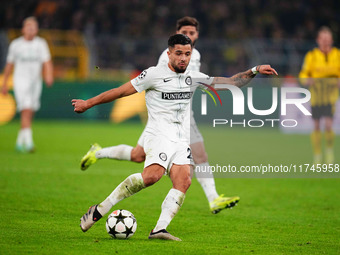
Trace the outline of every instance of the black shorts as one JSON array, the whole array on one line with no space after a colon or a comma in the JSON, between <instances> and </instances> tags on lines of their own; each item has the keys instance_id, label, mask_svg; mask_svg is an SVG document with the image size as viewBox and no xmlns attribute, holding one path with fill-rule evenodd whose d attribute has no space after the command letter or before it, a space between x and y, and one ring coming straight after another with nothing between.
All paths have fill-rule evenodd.
<instances>
[{"instance_id":1,"label":"black shorts","mask_svg":"<svg viewBox=\"0 0 340 255\"><path fill-rule=\"evenodd\" d=\"M334 105L328 104L329 105L316 106L312 106L312 118L315 119L320 119L322 117L330 117L332 118L334 114Z\"/></svg>"}]
</instances>

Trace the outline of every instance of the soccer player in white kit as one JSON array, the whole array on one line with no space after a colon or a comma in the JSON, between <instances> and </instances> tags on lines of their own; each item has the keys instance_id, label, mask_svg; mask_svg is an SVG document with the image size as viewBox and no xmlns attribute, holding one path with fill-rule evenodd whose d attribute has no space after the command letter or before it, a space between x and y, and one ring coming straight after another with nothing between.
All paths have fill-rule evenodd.
<instances>
[{"instance_id":1,"label":"soccer player in white kit","mask_svg":"<svg viewBox=\"0 0 340 255\"><path fill-rule=\"evenodd\" d=\"M42 88L42 80L41 75L43 67L45 81L48 87L53 85L53 67L48 46L45 40L37 35L38 31L38 23L35 17L28 17L23 21L22 36L12 41L9 47L6 66L4 72L4 78L2 88L2 93L7 95L8 91L7 83L9 77L14 67L14 92L17 105L17 109L20 113L21 123L21 128L18 134L16 144L16 149L21 152L34 152L34 145L31 126L34 114L40 107L40 99Z\"/></svg>"},{"instance_id":2,"label":"soccer player in white kit","mask_svg":"<svg viewBox=\"0 0 340 255\"><path fill-rule=\"evenodd\" d=\"M111 102L118 98L128 96L137 92L146 91L145 97L148 111L148 122L145 129L144 148L146 155L143 172L130 175L121 183L114 190L104 201L99 204L91 206L81 219L80 228L85 232L90 228L104 215L110 211L112 207L122 200L157 182L165 173L169 175L173 185L162 204L161 214L155 227L149 235L149 239L163 239L180 241L180 239L172 235L165 230L182 205L185 197L185 193L191 184L190 167L193 164L187 134L189 127L186 126L190 117L190 99L197 84L192 84L194 79L204 79L207 85L222 84L231 84L237 86L242 86L249 82L255 75L252 69L229 78L219 77L211 77L199 72L186 70L191 57L192 47L191 39L183 34L177 34L170 37L168 43L169 48L168 52L169 60L168 65L160 65L156 67L151 67L142 72L138 77L117 88L104 92L97 96L86 100L73 99L72 103L75 112L81 113L94 106L99 104ZM258 71L264 74L277 74L269 65L259 66Z\"/></svg>"},{"instance_id":3,"label":"soccer player in white kit","mask_svg":"<svg viewBox=\"0 0 340 255\"><path fill-rule=\"evenodd\" d=\"M81 166L82 170L86 170L89 166L97 161L97 159L106 158L122 160L127 160L137 162L142 162L145 160L144 143L144 136L145 132L144 130L135 147L123 144L105 148L101 148L98 144L94 144L83 158L81 162ZM211 172L208 171L204 172L195 172L197 181L200 183L208 200L210 211L215 214L226 208L231 208L241 199L237 196L231 197L224 197L224 195L218 195L215 184L214 176ZM190 145L192 152L194 162L198 169L208 169L209 163L202 136L195 121L193 112L191 109L190 128ZM176 34L184 34L188 36L194 45L199 36L199 23L195 18L186 16L178 20L176 26ZM190 61L187 70L200 71L201 61L200 63L201 56L199 52L196 48L193 48ZM166 48L159 58L158 65L168 65L169 60Z\"/></svg>"}]
</instances>

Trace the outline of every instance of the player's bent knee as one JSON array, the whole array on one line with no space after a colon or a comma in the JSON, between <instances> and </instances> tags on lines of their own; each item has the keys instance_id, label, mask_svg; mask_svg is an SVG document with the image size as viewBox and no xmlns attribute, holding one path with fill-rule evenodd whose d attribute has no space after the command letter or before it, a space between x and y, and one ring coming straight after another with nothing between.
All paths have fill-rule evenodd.
<instances>
[{"instance_id":1,"label":"player's bent knee","mask_svg":"<svg viewBox=\"0 0 340 255\"><path fill-rule=\"evenodd\" d=\"M133 148L131 152L131 161L138 163L144 162L145 160L145 153L142 147L136 146L138 147Z\"/></svg>"},{"instance_id":2,"label":"player's bent knee","mask_svg":"<svg viewBox=\"0 0 340 255\"><path fill-rule=\"evenodd\" d=\"M150 186L152 185L161 179L164 174L165 169L159 166L152 165L144 169L142 176L145 186Z\"/></svg>"},{"instance_id":3,"label":"player's bent knee","mask_svg":"<svg viewBox=\"0 0 340 255\"><path fill-rule=\"evenodd\" d=\"M188 177L184 178L179 182L174 183L173 187L178 190L179 190L184 193L186 193L186 192L189 188L191 184L191 180L190 176L186 176Z\"/></svg>"},{"instance_id":4,"label":"player's bent knee","mask_svg":"<svg viewBox=\"0 0 340 255\"><path fill-rule=\"evenodd\" d=\"M161 176L154 174L156 175L145 175L144 174L143 179L145 186L150 186L157 182L157 181L161 179Z\"/></svg>"},{"instance_id":5,"label":"player's bent knee","mask_svg":"<svg viewBox=\"0 0 340 255\"><path fill-rule=\"evenodd\" d=\"M140 155L135 155L131 154L131 161L138 163L144 162L145 160L145 154L144 156Z\"/></svg>"}]
</instances>

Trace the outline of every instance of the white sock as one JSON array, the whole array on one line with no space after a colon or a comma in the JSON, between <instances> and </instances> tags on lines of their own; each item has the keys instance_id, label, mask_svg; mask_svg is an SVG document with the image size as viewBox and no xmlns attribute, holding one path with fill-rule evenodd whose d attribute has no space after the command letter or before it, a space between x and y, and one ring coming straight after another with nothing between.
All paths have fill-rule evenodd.
<instances>
[{"instance_id":1,"label":"white sock","mask_svg":"<svg viewBox=\"0 0 340 255\"><path fill-rule=\"evenodd\" d=\"M115 146L104 148L96 152L96 158L100 159L101 158L108 158L112 159L125 160L130 161L131 159L131 152L133 148L132 146L122 144L122 145Z\"/></svg>"},{"instance_id":2,"label":"white sock","mask_svg":"<svg viewBox=\"0 0 340 255\"><path fill-rule=\"evenodd\" d=\"M30 149L34 147L33 139L32 136L32 132L31 128L26 128L22 129L22 130L24 134L23 137L24 135L24 143L26 147L26 149Z\"/></svg>"},{"instance_id":3,"label":"white sock","mask_svg":"<svg viewBox=\"0 0 340 255\"><path fill-rule=\"evenodd\" d=\"M165 199L162 204L162 209L161 214L157 223L153 231L154 232L156 232L162 229L166 229L168 225L169 225L171 221L177 213L182 205L184 201L185 195L184 193L176 189L172 188L167 195Z\"/></svg>"},{"instance_id":4,"label":"white sock","mask_svg":"<svg viewBox=\"0 0 340 255\"><path fill-rule=\"evenodd\" d=\"M209 202L211 202L219 196L216 190L215 182L213 174L209 169L209 164L210 163L206 162L205 163L197 164L195 167L195 173L197 180L200 184L202 187Z\"/></svg>"},{"instance_id":5,"label":"white sock","mask_svg":"<svg viewBox=\"0 0 340 255\"><path fill-rule=\"evenodd\" d=\"M16 146L22 146L24 143L24 133L23 129L20 129L18 133L17 139L16 142Z\"/></svg>"},{"instance_id":6,"label":"white sock","mask_svg":"<svg viewBox=\"0 0 340 255\"><path fill-rule=\"evenodd\" d=\"M112 207L120 201L136 193L145 188L145 186L141 173L137 173L129 176L115 188L115 189L102 203L101 202L97 208L97 209L102 216L109 212L110 211Z\"/></svg>"}]
</instances>

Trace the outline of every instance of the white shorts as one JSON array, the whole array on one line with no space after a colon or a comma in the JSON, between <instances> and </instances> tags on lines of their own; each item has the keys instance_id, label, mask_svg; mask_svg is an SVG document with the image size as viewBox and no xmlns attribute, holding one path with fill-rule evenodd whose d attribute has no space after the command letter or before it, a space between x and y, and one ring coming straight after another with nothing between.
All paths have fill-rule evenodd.
<instances>
[{"instance_id":1,"label":"white shorts","mask_svg":"<svg viewBox=\"0 0 340 255\"><path fill-rule=\"evenodd\" d=\"M168 174L173 164L182 165L189 165L189 164L193 165L192 155L191 154L191 150L188 144L184 142L174 142L167 139L163 137L150 135L146 135L144 138L144 150L146 154L145 165L144 163L144 168L153 164L158 164L162 166L166 169L166 173Z\"/></svg>"},{"instance_id":2,"label":"white shorts","mask_svg":"<svg viewBox=\"0 0 340 255\"><path fill-rule=\"evenodd\" d=\"M144 144L145 130L146 129L145 127L141 135L138 140L137 144L144 148Z\"/></svg>"},{"instance_id":3,"label":"white shorts","mask_svg":"<svg viewBox=\"0 0 340 255\"><path fill-rule=\"evenodd\" d=\"M190 121L190 129L189 142L190 144L194 144L200 142L204 142L203 137L200 132L198 128L194 119L195 118L191 118ZM144 129L141 135L138 140L137 144L144 148L144 141L145 133L145 129Z\"/></svg>"},{"instance_id":4,"label":"white shorts","mask_svg":"<svg viewBox=\"0 0 340 255\"><path fill-rule=\"evenodd\" d=\"M30 81L20 78L22 79L16 79L14 83L14 92L17 105L17 111L20 112L25 109L30 109L34 111L36 111L40 109L40 98L42 90L42 85L41 81L32 83Z\"/></svg>"}]
</instances>

